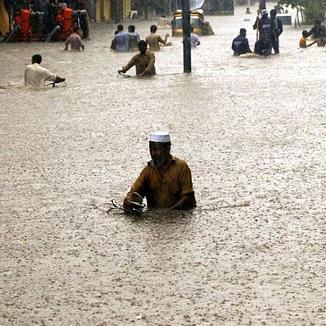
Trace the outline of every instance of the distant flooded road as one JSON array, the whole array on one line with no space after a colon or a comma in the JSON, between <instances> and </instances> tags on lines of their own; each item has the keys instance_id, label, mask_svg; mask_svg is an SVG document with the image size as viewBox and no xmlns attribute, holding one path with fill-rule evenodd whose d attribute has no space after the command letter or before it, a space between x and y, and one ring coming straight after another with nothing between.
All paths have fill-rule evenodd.
<instances>
[{"instance_id":1,"label":"distant flooded road","mask_svg":"<svg viewBox=\"0 0 326 326\"><path fill-rule=\"evenodd\" d=\"M287 27L280 39L282 54L264 59L241 59L232 56L231 43L241 27L246 27L252 50L256 34L251 27L254 19L245 22L244 8L240 8L235 17L208 17L216 35L201 38L201 45L192 52L193 74L183 74L182 39L172 38L173 46L164 48L156 55L157 76L147 79L117 77L117 70L128 61L132 53L115 54L109 49L116 25L94 25L84 53L65 52L63 43L22 43L0 44L0 161L1 165L0 270L0 325L318 325L326 325L325 159L326 109L326 48L298 49L301 30ZM131 218L114 209L109 215L95 207L108 208L112 198L121 203L130 186L149 158L147 135L156 130L169 130L172 140L172 154L186 160L191 168L198 207L191 212L148 211L142 218ZM23 89L23 71L34 53L42 54L44 67L68 79L66 85L39 91ZM132 21L144 39L153 21ZM158 30L162 36L170 30Z\"/></svg>"}]
</instances>

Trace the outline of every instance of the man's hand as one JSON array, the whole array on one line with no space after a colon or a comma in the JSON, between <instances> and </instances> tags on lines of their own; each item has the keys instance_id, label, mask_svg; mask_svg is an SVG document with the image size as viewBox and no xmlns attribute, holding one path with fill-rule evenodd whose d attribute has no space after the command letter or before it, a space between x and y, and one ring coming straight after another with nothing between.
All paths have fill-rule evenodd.
<instances>
[{"instance_id":1,"label":"man's hand","mask_svg":"<svg viewBox=\"0 0 326 326\"><path fill-rule=\"evenodd\" d=\"M142 73L138 74L138 76L145 76L147 72L146 68Z\"/></svg>"},{"instance_id":2,"label":"man's hand","mask_svg":"<svg viewBox=\"0 0 326 326\"><path fill-rule=\"evenodd\" d=\"M133 207L132 206L130 198L127 197L124 199L123 206L125 209L129 209Z\"/></svg>"},{"instance_id":3,"label":"man's hand","mask_svg":"<svg viewBox=\"0 0 326 326\"><path fill-rule=\"evenodd\" d=\"M65 80L65 78L60 78L62 77L57 76L55 80L54 79L54 83L58 83L66 81Z\"/></svg>"}]
</instances>

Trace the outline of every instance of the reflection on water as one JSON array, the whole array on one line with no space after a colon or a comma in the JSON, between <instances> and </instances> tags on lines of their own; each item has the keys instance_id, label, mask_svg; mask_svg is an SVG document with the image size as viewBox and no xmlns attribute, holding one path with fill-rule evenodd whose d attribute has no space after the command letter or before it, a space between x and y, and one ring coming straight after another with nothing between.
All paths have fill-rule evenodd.
<instances>
[{"instance_id":1,"label":"reflection on water","mask_svg":"<svg viewBox=\"0 0 326 326\"><path fill-rule=\"evenodd\" d=\"M80 323L91 324L126 325L130 323L184 325L271 323L282 321L288 324L323 323L321 300L315 299L323 296L322 279L325 257L323 242L325 199L324 147L326 93L322 91L325 83L325 48L297 49L301 31L286 27L281 39L281 55L267 58L242 59L233 57L230 46L240 27L247 27L251 48L254 44L255 33L251 28L255 16L248 22L240 10L235 17L208 17L216 35L201 38L201 45L192 52L193 74L182 74L182 44L180 38L172 38L173 46L164 48L156 55L157 77L146 79L118 77L117 70L131 58L131 53L117 54L108 49L116 26L103 24L95 27L83 53L64 52L62 43L16 43L0 45L1 186L1 275L0 279L2 310L0 324L27 324L44 322L51 325ZM120 202L149 158L147 136L153 130L169 130L172 138L172 154L187 160L192 171L198 207L190 212L151 211L138 218L126 216L116 211L109 214L89 207L89 203L107 203L113 198ZM43 66L67 79L66 85L36 91L23 89L23 71L35 52L43 54ZM144 38L152 22L135 21L136 28Z\"/></svg>"}]
</instances>

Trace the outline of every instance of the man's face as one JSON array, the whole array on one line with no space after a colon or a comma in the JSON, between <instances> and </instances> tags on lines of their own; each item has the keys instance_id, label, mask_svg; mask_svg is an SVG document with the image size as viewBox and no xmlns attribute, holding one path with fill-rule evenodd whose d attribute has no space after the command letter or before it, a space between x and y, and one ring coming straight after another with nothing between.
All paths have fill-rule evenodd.
<instances>
[{"instance_id":1,"label":"man's face","mask_svg":"<svg viewBox=\"0 0 326 326\"><path fill-rule=\"evenodd\" d=\"M152 160L153 164L158 168L161 168L169 156L170 152L170 150L165 146L162 143L152 142L150 144L150 153Z\"/></svg>"}]
</instances>

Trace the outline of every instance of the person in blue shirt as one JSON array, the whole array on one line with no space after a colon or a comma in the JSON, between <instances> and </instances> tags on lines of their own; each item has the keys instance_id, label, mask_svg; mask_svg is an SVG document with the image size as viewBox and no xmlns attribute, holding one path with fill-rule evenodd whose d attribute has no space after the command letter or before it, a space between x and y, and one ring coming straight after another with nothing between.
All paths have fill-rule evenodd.
<instances>
[{"instance_id":1,"label":"person in blue shirt","mask_svg":"<svg viewBox=\"0 0 326 326\"><path fill-rule=\"evenodd\" d=\"M241 28L240 30L240 34L233 40L232 45L232 50L234 51L234 55L237 56L247 53L252 53L251 49L250 49L248 40L246 37L246 30L245 28Z\"/></svg>"},{"instance_id":2,"label":"person in blue shirt","mask_svg":"<svg viewBox=\"0 0 326 326\"><path fill-rule=\"evenodd\" d=\"M130 25L128 26L129 44L129 49L130 51L134 51L138 50L138 42L140 41L140 37L138 32L135 31L135 27L134 25Z\"/></svg>"},{"instance_id":3,"label":"person in blue shirt","mask_svg":"<svg viewBox=\"0 0 326 326\"><path fill-rule=\"evenodd\" d=\"M129 49L129 36L127 32L123 31L123 24L122 26L121 24L117 26L117 33L116 33L114 38L112 41L111 45L111 49L112 49L118 52L127 52Z\"/></svg>"}]
</instances>

